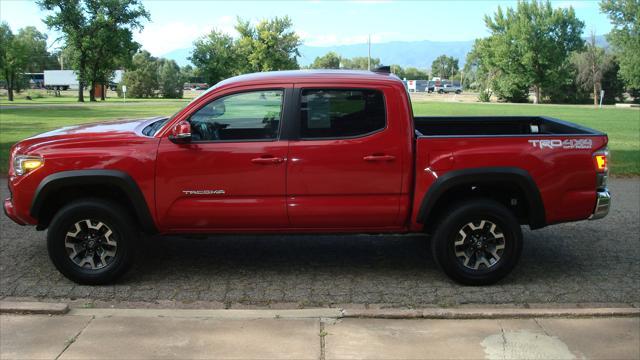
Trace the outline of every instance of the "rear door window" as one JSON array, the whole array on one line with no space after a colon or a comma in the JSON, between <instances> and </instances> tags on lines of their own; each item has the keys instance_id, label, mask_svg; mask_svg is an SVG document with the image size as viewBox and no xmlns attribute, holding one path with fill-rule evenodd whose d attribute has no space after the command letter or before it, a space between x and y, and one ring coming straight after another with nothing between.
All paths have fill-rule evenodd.
<instances>
[{"instance_id":1,"label":"rear door window","mask_svg":"<svg viewBox=\"0 0 640 360\"><path fill-rule=\"evenodd\" d=\"M345 138L362 136L382 130L386 127L386 114L384 97L381 91L366 89L303 89L301 95L301 115L300 138L305 139L330 138Z\"/></svg>"}]
</instances>

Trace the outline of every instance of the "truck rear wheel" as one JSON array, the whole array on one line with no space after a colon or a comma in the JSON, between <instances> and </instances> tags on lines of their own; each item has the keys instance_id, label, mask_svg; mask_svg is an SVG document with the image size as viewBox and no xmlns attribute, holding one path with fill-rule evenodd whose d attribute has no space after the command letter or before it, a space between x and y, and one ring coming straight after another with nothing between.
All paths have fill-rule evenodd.
<instances>
[{"instance_id":1,"label":"truck rear wheel","mask_svg":"<svg viewBox=\"0 0 640 360\"><path fill-rule=\"evenodd\" d=\"M86 199L70 203L57 212L50 224L47 236L47 243L49 255L56 268L66 277L79 284L95 285L111 283L126 272L132 263L134 254L134 246L137 232L128 212L118 204L100 199Z\"/></svg>"},{"instance_id":2,"label":"truck rear wheel","mask_svg":"<svg viewBox=\"0 0 640 360\"><path fill-rule=\"evenodd\" d=\"M499 203L488 199L479 199L460 203L450 209L442 218L431 239L431 249L435 260L443 271L454 281L467 285L487 285L492 284L500 280L510 273L516 265L520 257L522 249L522 233L518 220L509 210Z\"/></svg>"}]
</instances>

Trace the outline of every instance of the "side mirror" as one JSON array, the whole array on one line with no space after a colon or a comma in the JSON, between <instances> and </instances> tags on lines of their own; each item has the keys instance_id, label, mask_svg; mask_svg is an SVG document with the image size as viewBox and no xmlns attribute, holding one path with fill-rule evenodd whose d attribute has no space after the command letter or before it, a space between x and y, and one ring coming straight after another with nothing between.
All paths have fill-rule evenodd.
<instances>
[{"instance_id":1,"label":"side mirror","mask_svg":"<svg viewBox=\"0 0 640 360\"><path fill-rule=\"evenodd\" d=\"M192 133L191 135L191 124L187 121L182 121L174 126L169 136L169 140L177 144L182 144L191 142Z\"/></svg>"}]
</instances>

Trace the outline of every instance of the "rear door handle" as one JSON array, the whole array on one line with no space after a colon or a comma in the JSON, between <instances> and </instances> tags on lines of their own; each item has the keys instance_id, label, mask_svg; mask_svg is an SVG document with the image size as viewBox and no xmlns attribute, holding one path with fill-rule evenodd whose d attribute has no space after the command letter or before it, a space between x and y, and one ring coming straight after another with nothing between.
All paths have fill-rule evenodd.
<instances>
[{"instance_id":1,"label":"rear door handle","mask_svg":"<svg viewBox=\"0 0 640 360\"><path fill-rule=\"evenodd\" d=\"M260 158L255 158L251 160L252 163L261 164L277 164L281 163L285 160L284 159L279 157L258 157Z\"/></svg>"},{"instance_id":2,"label":"rear door handle","mask_svg":"<svg viewBox=\"0 0 640 360\"><path fill-rule=\"evenodd\" d=\"M391 161L395 160L395 156L389 155L368 155L363 158L364 161L374 162L387 161Z\"/></svg>"}]
</instances>

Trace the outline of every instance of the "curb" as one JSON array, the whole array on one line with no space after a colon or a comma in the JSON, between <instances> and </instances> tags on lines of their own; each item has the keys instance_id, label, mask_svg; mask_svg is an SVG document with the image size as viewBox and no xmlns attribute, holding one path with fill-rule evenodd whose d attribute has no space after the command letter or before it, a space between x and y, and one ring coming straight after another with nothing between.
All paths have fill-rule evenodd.
<instances>
[{"instance_id":1,"label":"curb","mask_svg":"<svg viewBox=\"0 0 640 360\"><path fill-rule=\"evenodd\" d=\"M204 318L227 319L298 319L321 318L339 318L343 317L343 312L341 309L329 308L305 309L283 310L251 310L229 309L132 309L105 308L74 308L69 311L68 315L75 315L101 317L111 317L115 316L130 317L161 317L184 318Z\"/></svg>"},{"instance_id":2,"label":"curb","mask_svg":"<svg viewBox=\"0 0 640 360\"><path fill-rule=\"evenodd\" d=\"M560 317L575 318L600 317L640 317L640 309L636 308L581 308L551 309L538 308L534 309L435 309L415 310L387 310L383 309L369 310L357 310L344 309L342 318L412 319L494 319L517 318L556 318Z\"/></svg>"},{"instance_id":3,"label":"curb","mask_svg":"<svg viewBox=\"0 0 640 360\"><path fill-rule=\"evenodd\" d=\"M5 314L5 313L22 314L37 314L60 315L65 314L69 312L69 306L65 303L57 303L35 302L18 302L0 301L0 313Z\"/></svg>"},{"instance_id":4,"label":"curb","mask_svg":"<svg viewBox=\"0 0 640 360\"><path fill-rule=\"evenodd\" d=\"M350 318L373 319L446 319L451 320L474 319L498 319L557 318L631 317L640 317L640 308L634 307L588 308L461 308L393 309L356 309L324 308L300 309L267 309L263 310L249 309L141 309L119 308L70 308L67 303L22 302L0 301L0 313L17 314L79 315L83 316L106 317L118 316L125 317L163 317L188 318L243 319L308 319L312 318L327 319L345 319Z\"/></svg>"}]
</instances>

